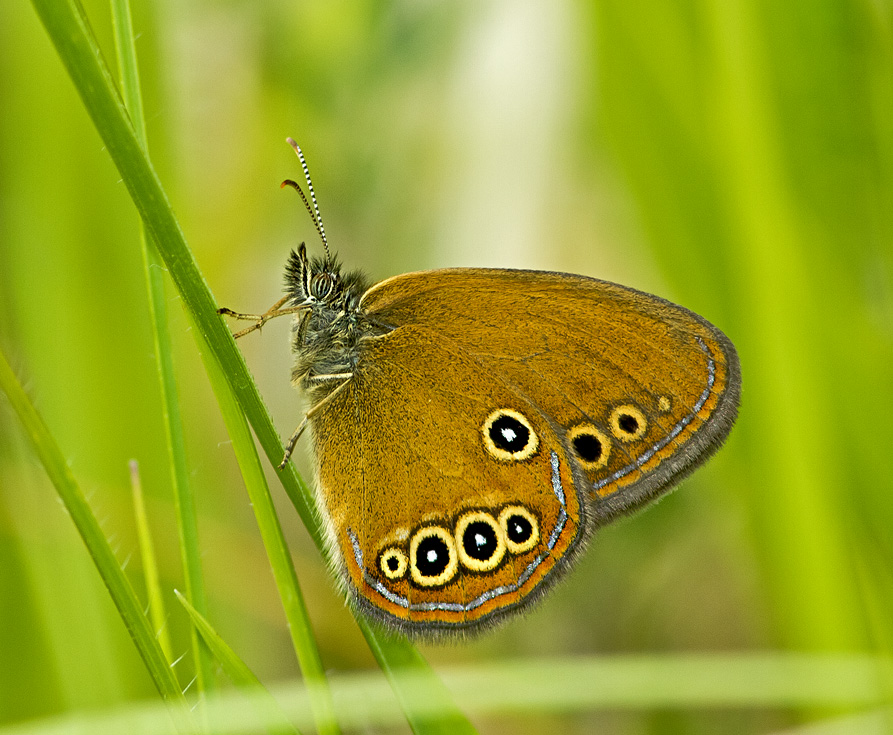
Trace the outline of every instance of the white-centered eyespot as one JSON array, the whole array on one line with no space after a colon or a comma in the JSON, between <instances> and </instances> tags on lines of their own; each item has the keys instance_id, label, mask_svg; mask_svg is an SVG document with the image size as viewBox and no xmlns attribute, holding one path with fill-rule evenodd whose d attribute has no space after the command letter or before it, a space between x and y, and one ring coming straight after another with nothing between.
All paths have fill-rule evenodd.
<instances>
[{"instance_id":1,"label":"white-centered eyespot","mask_svg":"<svg viewBox=\"0 0 893 735\"><path fill-rule=\"evenodd\" d=\"M539 442L538 437L531 424L525 416L516 410L505 408L495 410L489 414L482 427L482 433L485 447L490 454L499 460L508 461L521 461L530 458L537 449Z\"/></svg>"},{"instance_id":2,"label":"white-centered eyespot","mask_svg":"<svg viewBox=\"0 0 893 735\"><path fill-rule=\"evenodd\" d=\"M611 442L603 432L591 424L582 424L571 428L567 435L569 441L574 454L584 469L591 470L602 468L607 464L611 449Z\"/></svg>"},{"instance_id":3,"label":"white-centered eyespot","mask_svg":"<svg viewBox=\"0 0 893 735\"><path fill-rule=\"evenodd\" d=\"M517 555L528 551L535 547L539 540L539 526L536 516L523 506L517 505L504 507L499 515L499 523L504 533L506 546L509 552Z\"/></svg>"},{"instance_id":4,"label":"white-centered eyespot","mask_svg":"<svg viewBox=\"0 0 893 735\"><path fill-rule=\"evenodd\" d=\"M647 430L647 421L641 410L631 405L623 405L614 409L610 415L609 422L612 433L618 439L624 442L629 442L641 438Z\"/></svg>"},{"instance_id":5,"label":"white-centered eyespot","mask_svg":"<svg viewBox=\"0 0 893 735\"><path fill-rule=\"evenodd\" d=\"M467 569L478 572L490 571L499 565L505 555L506 545L503 529L493 516L483 511L470 511L460 516L456 525L455 536L459 559Z\"/></svg>"},{"instance_id":6,"label":"white-centered eyespot","mask_svg":"<svg viewBox=\"0 0 893 735\"><path fill-rule=\"evenodd\" d=\"M395 580L403 577L407 569L408 561L405 553L400 549L392 547L385 550L379 557L379 568L386 577L391 580Z\"/></svg>"},{"instance_id":7,"label":"white-centered eyespot","mask_svg":"<svg viewBox=\"0 0 893 735\"><path fill-rule=\"evenodd\" d=\"M453 536L445 529L438 526L428 526L417 531L413 536L410 543L410 556L409 563L411 575L414 582L423 587L436 587L447 583L455 576L458 566L457 552Z\"/></svg>"}]
</instances>

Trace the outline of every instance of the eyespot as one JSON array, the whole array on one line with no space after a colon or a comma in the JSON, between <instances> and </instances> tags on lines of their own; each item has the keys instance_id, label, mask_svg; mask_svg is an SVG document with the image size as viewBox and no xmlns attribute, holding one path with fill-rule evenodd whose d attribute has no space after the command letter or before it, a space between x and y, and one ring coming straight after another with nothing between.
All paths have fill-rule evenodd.
<instances>
[{"instance_id":1,"label":"eyespot","mask_svg":"<svg viewBox=\"0 0 893 735\"><path fill-rule=\"evenodd\" d=\"M614 409L610 415L609 422L613 435L622 441L627 442L635 440L643 436L647 428L647 421L643 413L636 407L629 405L623 405Z\"/></svg>"},{"instance_id":2,"label":"eyespot","mask_svg":"<svg viewBox=\"0 0 893 735\"><path fill-rule=\"evenodd\" d=\"M665 413L670 411L672 406L671 399L667 396L660 396L658 403L659 410Z\"/></svg>"},{"instance_id":3,"label":"eyespot","mask_svg":"<svg viewBox=\"0 0 893 735\"><path fill-rule=\"evenodd\" d=\"M520 554L530 550L538 543L540 537L538 522L535 516L523 506L516 505L506 507L499 513L499 523L504 533L506 546L509 552L513 554Z\"/></svg>"},{"instance_id":4,"label":"eyespot","mask_svg":"<svg viewBox=\"0 0 893 735\"><path fill-rule=\"evenodd\" d=\"M588 470L598 469L606 465L609 458L611 447L610 441L604 433L591 424L582 424L572 428L567 435L573 451L582 466Z\"/></svg>"},{"instance_id":5,"label":"eyespot","mask_svg":"<svg viewBox=\"0 0 893 735\"><path fill-rule=\"evenodd\" d=\"M405 573L408 565L408 561L404 552L400 549L392 547L385 550L379 557L379 567L382 572L388 579L395 580L401 578Z\"/></svg>"},{"instance_id":6,"label":"eyespot","mask_svg":"<svg viewBox=\"0 0 893 735\"><path fill-rule=\"evenodd\" d=\"M506 545L503 529L490 514L482 511L473 511L461 515L456 526L455 537L459 558L463 565L470 570L481 572L492 570L499 565L505 555Z\"/></svg>"},{"instance_id":7,"label":"eyespot","mask_svg":"<svg viewBox=\"0 0 893 735\"><path fill-rule=\"evenodd\" d=\"M487 451L496 458L505 461L519 461L528 459L533 455L538 445L538 438L533 428L525 416L516 410L501 408L492 412L485 421L482 427L484 442Z\"/></svg>"},{"instance_id":8,"label":"eyespot","mask_svg":"<svg viewBox=\"0 0 893 735\"><path fill-rule=\"evenodd\" d=\"M410 568L412 579L422 587L434 587L443 585L452 579L456 573L458 565L455 543L451 534L443 528L436 526L428 526L417 531L410 542Z\"/></svg>"}]
</instances>

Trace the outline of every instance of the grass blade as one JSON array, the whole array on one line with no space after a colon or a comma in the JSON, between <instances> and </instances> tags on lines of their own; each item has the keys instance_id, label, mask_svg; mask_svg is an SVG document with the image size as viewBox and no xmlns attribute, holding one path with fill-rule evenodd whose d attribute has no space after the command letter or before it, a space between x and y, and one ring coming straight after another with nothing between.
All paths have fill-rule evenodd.
<instances>
[{"instance_id":1,"label":"grass blade","mask_svg":"<svg viewBox=\"0 0 893 735\"><path fill-rule=\"evenodd\" d=\"M199 344L209 377L223 415L270 563L288 624L288 628L307 688L318 732L335 735L339 732L330 693L298 580L249 427L239 406L217 363L207 355L208 351Z\"/></svg>"},{"instance_id":2,"label":"grass blade","mask_svg":"<svg viewBox=\"0 0 893 735\"><path fill-rule=\"evenodd\" d=\"M540 717L548 713L564 717L597 712L653 713L662 711L719 710L790 712L799 708L822 708L822 715L809 718L814 722L838 723L856 719L839 711L844 709L854 714L871 715L873 735L885 734L885 719L890 714L888 697L880 677L885 668L889 674L890 660L874 656L759 653L727 654L584 656L570 661L566 658L522 658L454 667L444 670L444 677L458 701L476 716L521 722L524 716ZM378 672L358 672L331 678L332 688L344 728L364 733L400 724L401 711ZM134 731L150 735L170 732L157 706L136 706L88 715L69 715L0 729L0 735L68 735L74 731L100 735ZM242 695L221 692L208 699L208 718L216 734L256 733L256 713L245 711ZM284 713L299 726L311 725L307 694L299 682L283 682L269 689ZM851 732L842 727L831 732Z\"/></svg>"},{"instance_id":3,"label":"grass blade","mask_svg":"<svg viewBox=\"0 0 893 735\"><path fill-rule=\"evenodd\" d=\"M140 239L148 297L149 313L153 334L157 370L161 392L163 421L165 425L182 565L184 570L186 595L195 608L206 615L208 609L201 565L195 504L185 450L185 439L176 384L164 293L163 271L160 257L143 223L140 233ZM148 150L136 52L134 41L129 0L112 0L111 4L115 39L123 96L135 132L144 149ZM191 648L195 664L196 688L199 694L213 687L214 669L207 650L202 647L195 631L190 628Z\"/></svg>"},{"instance_id":4,"label":"grass blade","mask_svg":"<svg viewBox=\"0 0 893 735\"><path fill-rule=\"evenodd\" d=\"M187 309L194 319L195 326L231 388L271 463L277 466L283 453L282 444L242 357L216 311L216 304L198 268L155 172L133 131L126 111L118 97L99 50L91 41L85 23L70 1L31 0L70 75L138 210L150 232ZM386 672L393 672L402 666L415 667L418 675L428 682L429 694L441 701L450 722L472 733L472 727L454 705L442 684L421 661L421 657L405 638L385 638L361 621L361 627L379 663ZM324 553L321 528L314 514L312 494L290 463L278 476L318 548ZM402 696L398 693L413 727L418 732L433 732L430 721L414 717L412 696ZM392 676L390 680L395 687L400 687L400 677Z\"/></svg>"},{"instance_id":5,"label":"grass blade","mask_svg":"<svg viewBox=\"0 0 893 735\"><path fill-rule=\"evenodd\" d=\"M291 723L276 701L256 676L235 652L220 636L209 623L179 592L174 592L190 616L194 626L234 684L251 700L259 716L266 724L267 731L276 735L295 735L299 732Z\"/></svg>"},{"instance_id":6,"label":"grass blade","mask_svg":"<svg viewBox=\"0 0 893 735\"><path fill-rule=\"evenodd\" d=\"M163 596L159 582L158 566L144 501L138 463L131 460L130 467L132 494L137 533L144 574L149 613L158 640L167 662L173 662L171 642Z\"/></svg>"},{"instance_id":7,"label":"grass blade","mask_svg":"<svg viewBox=\"0 0 893 735\"><path fill-rule=\"evenodd\" d=\"M386 676L391 687L407 717L408 722L415 733L441 733L445 735L472 735L478 731L459 710L454 703L452 694L435 674L416 648L408 643L402 646L403 640L378 633L362 618L359 623L367 642Z\"/></svg>"},{"instance_id":8,"label":"grass blade","mask_svg":"<svg viewBox=\"0 0 893 735\"><path fill-rule=\"evenodd\" d=\"M23 390L4 354L0 351L0 385L18 416L29 439L81 536L162 698L171 705L170 710L180 732L192 732L193 728L186 700L133 590L104 535L97 520L52 435Z\"/></svg>"}]
</instances>

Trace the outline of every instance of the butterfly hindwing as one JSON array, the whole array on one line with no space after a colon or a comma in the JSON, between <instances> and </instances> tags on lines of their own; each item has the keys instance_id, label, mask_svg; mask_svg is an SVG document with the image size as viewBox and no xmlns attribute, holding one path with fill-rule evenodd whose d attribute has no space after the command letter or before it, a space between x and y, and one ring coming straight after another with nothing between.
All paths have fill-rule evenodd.
<instances>
[{"instance_id":1,"label":"butterfly hindwing","mask_svg":"<svg viewBox=\"0 0 893 735\"><path fill-rule=\"evenodd\" d=\"M314 425L321 498L330 518L330 542L336 547L356 600L362 608L405 629L469 628L521 606L578 546L587 528L571 464L549 418L506 381L485 371L474 358L456 351L427 328L409 326L370 341L349 385L333 400ZM451 380L442 379L448 368Z\"/></svg>"}]
</instances>

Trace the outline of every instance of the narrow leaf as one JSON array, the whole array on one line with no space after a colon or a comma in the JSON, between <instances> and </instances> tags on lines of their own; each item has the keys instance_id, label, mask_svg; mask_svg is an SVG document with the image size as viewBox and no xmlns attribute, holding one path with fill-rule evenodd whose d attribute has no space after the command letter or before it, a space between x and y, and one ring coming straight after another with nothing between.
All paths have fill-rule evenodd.
<instances>
[{"instance_id":1,"label":"narrow leaf","mask_svg":"<svg viewBox=\"0 0 893 735\"><path fill-rule=\"evenodd\" d=\"M158 640L167 662L173 661L170 634L162 591L159 582L158 565L144 501L138 463L131 460L130 469L132 494L137 533L148 601L149 615Z\"/></svg>"},{"instance_id":2,"label":"narrow leaf","mask_svg":"<svg viewBox=\"0 0 893 735\"><path fill-rule=\"evenodd\" d=\"M194 730L186 701L138 600L129 582L117 560L54 438L23 390L4 354L0 351L0 385L18 416L25 432L84 542L162 698L171 704L170 710L180 732L190 732Z\"/></svg>"},{"instance_id":3,"label":"narrow leaf","mask_svg":"<svg viewBox=\"0 0 893 735\"><path fill-rule=\"evenodd\" d=\"M275 735L295 735L299 732L289 720L274 698L250 669L235 652L220 636L207 620L187 600L178 590L175 593L191 618L194 626L227 675L233 682L251 701L267 730Z\"/></svg>"},{"instance_id":4,"label":"narrow leaf","mask_svg":"<svg viewBox=\"0 0 893 735\"><path fill-rule=\"evenodd\" d=\"M152 326L157 370L162 400L162 415L164 420L182 564L184 569L186 594L194 606L205 614L207 610L206 596L201 564L195 503L186 455L184 432L176 383L164 291L163 270L160 257L144 223L139 231L148 299L149 313ZM144 149L148 150L136 53L129 0L112 0L111 4L115 39L123 93L134 130ZM191 646L196 672L196 689L200 694L213 687L214 669L207 651L201 646L195 631L191 629Z\"/></svg>"},{"instance_id":5,"label":"narrow leaf","mask_svg":"<svg viewBox=\"0 0 893 735\"><path fill-rule=\"evenodd\" d=\"M118 97L99 50L91 40L85 22L69 0L31 0L70 75L134 202L149 230L189 313L235 395L271 464L278 465L283 453L282 443L235 343L216 312L216 303L196 264L154 169L135 135L126 111ZM394 675L401 667L412 667L416 674L429 682L430 691L443 705L453 723L462 722L469 733L471 726L451 701L444 687L405 638L382 636L361 620L360 625L380 665L388 672L391 685L401 687L401 677ZM314 512L312 493L291 465L277 475L318 548L325 554L322 530ZM408 719L416 733L433 732L427 720L413 714L413 697L396 692L405 709Z\"/></svg>"}]
</instances>

